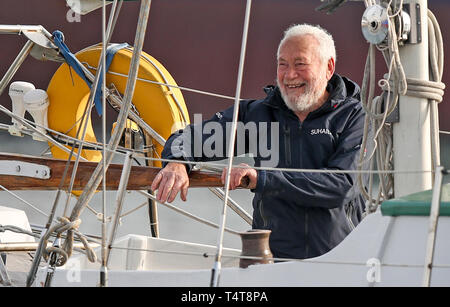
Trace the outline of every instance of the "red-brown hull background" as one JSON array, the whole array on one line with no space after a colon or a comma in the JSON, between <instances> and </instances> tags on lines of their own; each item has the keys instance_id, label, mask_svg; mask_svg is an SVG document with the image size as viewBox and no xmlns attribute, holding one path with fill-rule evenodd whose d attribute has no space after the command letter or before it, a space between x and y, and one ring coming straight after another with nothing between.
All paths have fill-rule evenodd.
<instances>
[{"instance_id":1,"label":"red-brown hull background","mask_svg":"<svg viewBox=\"0 0 450 307\"><path fill-rule=\"evenodd\" d=\"M179 85L227 95L234 96L235 91L246 0L152 0L144 50L156 58L168 69ZM348 2L331 16L314 10L321 2L317 0L254 0L252 8L245 65L244 79L241 98L259 98L264 96L262 89L265 85L274 83L276 72L275 55L282 32L289 25L295 23L306 23L319 24L330 31L335 38L337 49L337 72L361 83L368 46L361 33L360 22L364 7L363 2ZM64 0L0 0L0 24L31 24L42 25L50 32L61 30L65 34L67 46L74 52L101 41L101 9L81 17L81 22L68 22L66 16L69 10ZM55 63L37 61L29 57L13 79L33 82L37 88L46 89L52 75L59 65ZM133 43L140 1L124 3L112 41ZM186 92L183 92L191 117L195 113L202 113L204 118L209 117L217 111L231 105L233 101ZM0 35L0 75L4 74L25 42L25 38L14 35ZM450 1L440 0L430 0L428 4L440 23L445 45L450 37L450 20L447 15L450 11ZM441 130L450 130L450 105L444 101L439 105ZM0 98L0 104L10 107L9 97L6 90ZM380 57L378 73L379 77L387 71ZM443 82L448 83L450 75L444 68ZM1 122L7 122L5 115L0 115ZM446 48L445 58L449 59L449 48ZM108 114L115 113L110 110Z\"/></svg>"}]
</instances>

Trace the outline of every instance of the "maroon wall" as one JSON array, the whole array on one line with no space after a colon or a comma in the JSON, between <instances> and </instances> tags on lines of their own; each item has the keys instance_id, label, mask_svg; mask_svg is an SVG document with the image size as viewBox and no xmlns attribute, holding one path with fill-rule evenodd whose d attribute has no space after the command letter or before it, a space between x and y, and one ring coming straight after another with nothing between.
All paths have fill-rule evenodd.
<instances>
[{"instance_id":1,"label":"maroon wall","mask_svg":"<svg viewBox=\"0 0 450 307\"><path fill-rule=\"evenodd\" d=\"M232 96L235 92L245 5L244 0L153 0L152 3L144 50L156 58L166 66L179 85ZM276 69L275 62L276 49L284 29L291 24L304 22L318 24L329 30L336 40L338 58L336 71L360 83L362 79L363 69L368 46L361 33L360 22L365 6L360 2L349 2L332 15L317 12L313 9L320 4L320 0L253 0L242 95L243 98L258 98L263 96L262 86L274 83ZM58 29L64 32L68 46L73 52L101 41L101 9L81 17L81 22L68 22L65 15L69 10L64 0L0 0L0 24L41 24L51 32ZM32 81L37 87L46 88L51 77L58 65L54 63L45 63L29 58L18 72L14 80ZM118 25L112 41L133 43L139 6L138 1L125 3L120 16ZM184 92L185 98L190 114L201 113L206 117L221 109L231 105L233 101ZM16 35L0 35L0 75L4 73L26 40ZM450 1L438 0L429 0L429 7L436 15L440 23L445 43L450 34L450 20L444 15L450 12ZM450 130L450 121L444 119L450 114L450 106L444 102L440 106L441 129ZM5 93L0 98L0 103L6 106L10 105L9 98ZM448 72L444 70L444 82L448 81L450 76ZM1 122L5 122L5 117L1 117Z\"/></svg>"}]
</instances>

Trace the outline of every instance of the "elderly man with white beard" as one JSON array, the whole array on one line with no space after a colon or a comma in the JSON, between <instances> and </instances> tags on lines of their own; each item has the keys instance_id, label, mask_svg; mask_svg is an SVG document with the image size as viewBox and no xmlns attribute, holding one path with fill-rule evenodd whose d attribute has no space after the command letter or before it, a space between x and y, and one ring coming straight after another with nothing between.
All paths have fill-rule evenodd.
<instances>
[{"instance_id":1,"label":"elderly man with white beard","mask_svg":"<svg viewBox=\"0 0 450 307\"><path fill-rule=\"evenodd\" d=\"M335 73L336 53L332 36L320 26L304 24L292 26L286 30L278 48L277 57L277 86L265 87L266 98L258 100L244 100L240 102L238 121L246 127L255 127L258 138L251 137L249 129L237 130L237 136L246 140L245 145L235 149L235 154L252 152L255 162L253 167L244 164L231 169L229 189L236 189L245 176L248 180L248 188L254 193L253 206L253 229L271 229L270 247L274 257L304 259L322 255L340 243L361 220L365 209L364 201L354 173L331 172L335 170L356 170L362 141L365 114L360 101L360 90L356 83ZM189 182L188 174L193 166L182 162L212 161L226 158L226 146L215 145L215 149L220 148L220 153L213 156L202 154L202 148L194 148L196 143L204 145L211 136L212 129L200 129L212 123L225 131L233 116L233 107L217 113L211 119L189 126L175 133L169 138L163 151L163 158L175 160L166 164L154 180L152 187L159 201L173 201L180 191L182 201L186 201ZM251 144L256 139L270 148L272 156L276 152L276 159L264 155L260 148ZM311 169L330 170L330 172L300 172L293 169ZM222 142L226 144L228 135L224 132ZM225 182L226 168L222 173L222 181ZM216 144L221 138L215 138ZM275 134L273 127L277 127Z\"/></svg>"}]
</instances>

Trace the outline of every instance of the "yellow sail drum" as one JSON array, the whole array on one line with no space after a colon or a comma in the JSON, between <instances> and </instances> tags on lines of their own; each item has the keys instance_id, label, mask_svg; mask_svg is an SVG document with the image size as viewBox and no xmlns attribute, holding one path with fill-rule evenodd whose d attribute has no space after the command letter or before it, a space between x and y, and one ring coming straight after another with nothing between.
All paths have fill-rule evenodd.
<instances>
[{"instance_id":1,"label":"yellow sail drum","mask_svg":"<svg viewBox=\"0 0 450 307\"><path fill-rule=\"evenodd\" d=\"M137 81L132 101L140 117L161 136L166 140L172 132L189 124L189 115L181 91L177 88L149 82L150 81L176 86L176 82L162 64L149 55L143 52L141 56ZM81 119L87 106L90 90L87 85L67 64L63 64L56 71L49 84L47 91L50 102L48 113L48 120L49 128L61 132L75 138L78 130L82 129ZM106 84L108 88L112 85L123 95L125 91L130 63L133 49L130 47L120 50L115 54L106 77ZM75 57L95 74L102 48L101 44L87 48L77 53ZM101 160L101 151L91 150L82 150L82 156L88 160L97 162ZM97 142L91 120L91 115L89 115L85 139L89 142ZM61 159L67 159L69 154L49 143L53 157ZM163 146L152 139L154 147L154 158L160 157ZM159 161L153 165L162 166ZM81 130L79 137L83 136Z\"/></svg>"}]
</instances>

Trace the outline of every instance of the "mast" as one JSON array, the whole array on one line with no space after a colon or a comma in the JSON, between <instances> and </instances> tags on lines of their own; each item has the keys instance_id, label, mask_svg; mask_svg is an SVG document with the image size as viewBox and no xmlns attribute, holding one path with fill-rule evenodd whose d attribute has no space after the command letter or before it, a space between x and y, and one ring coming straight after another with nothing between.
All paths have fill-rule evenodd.
<instances>
[{"instance_id":1,"label":"mast","mask_svg":"<svg viewBox=\"0 0 450 307\"><path fill-rule=\"evenodd\" d=\"M400 118L399 122L393 124L393 132L394 162L396 170L407 170L411 168L425 170L432 170L432 159L430 151L431 146L430 109L430 104L428 99L401 95L399 99L399 106ZM400 58L407 78L413 78L421 80L429 80L428 56L428 35L427 0L405 0L404 4L410 3L410 12L412 23L415 23L417 27L417 35L418 39L417 43L408 43L399 48ZM428 172L424 172L413 176L396 172L394 176L394 189L395 197L399 197L416 192L426 190L432 188L432 173ZM414 32L410 35L416 35Z\"/></svg>"},{"instance_id":2,"label":"mast","mask_svg":"<svg viewBox=\"0 0 450 307\"><path fill-rule=\"evenodd\" d=\"M364 36L371 45L365 70L363 85L365 108L375 131L373 140L376 151L377 167L382 170L394 170L393 176L384 178L380 177L380 190L387 198L403 196L432 188L434 171L440 163L439 154L439 136L437 103L441 101L445 85L441 82L443 66L443 50L442 37L435 17L428 9L426 0L401 0L393 1L385 0L378 2L368 0L361 24ZM374 50L375 46L382 52L387 65L388 71L378 83L384 94L373 99L375 61ZM417 175L412 176L405 172L418 169ZM374 150L368 159L374 158ZM365 128L365 139L369 138ZM380 200L380 192L376 201ZM372 197L366 194L366 198ZM389 139L385 136L389 134Z\"/></svg>"}]
</instances>

